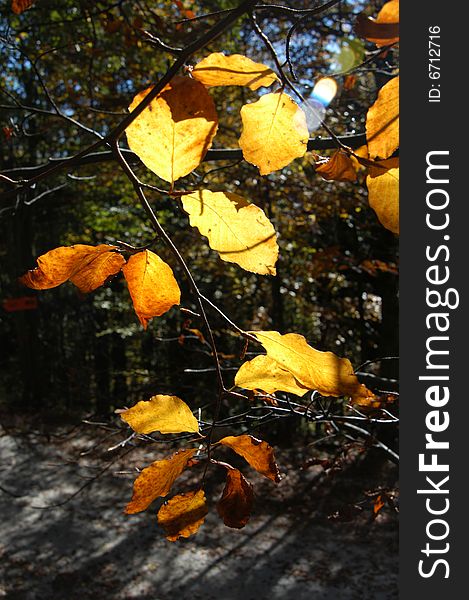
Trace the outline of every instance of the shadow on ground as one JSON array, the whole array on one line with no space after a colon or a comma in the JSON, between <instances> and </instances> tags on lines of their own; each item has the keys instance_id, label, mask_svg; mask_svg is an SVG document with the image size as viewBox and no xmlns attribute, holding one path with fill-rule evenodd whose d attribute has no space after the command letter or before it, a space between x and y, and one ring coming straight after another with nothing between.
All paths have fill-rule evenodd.
<instances>
[{"instance_id":1,"label":"shadow on ground","mask_svg":"<svg viewBox=\"0 0 469 600\"><path fill-rule=\"evenodd\" d=\"M334 522L325 517L343 504L357 485L357 473L346 473L327 485L327 493L318 493L321 469L317 467L304 472L300 478L288 474L278 488L259 482L256 512L247 527L239 532L225 528L213 509L196 537L173 544L166 541L156 524L155 510L130 517L121 513L131 491L131 478L115 475L118 470L129 463L116 464L95 483L62 507L46 509L34 508L62 500L72 493L96 467L96 463L78 465L70 458L82 449L84 441L78 437L66 443L5 435L0 438L1 475L0 506L2 518L0 526L0 598L11 600L90 600L94 599L185 600L391 600L397 598L397 520L389 509L373 520L368 511L350 522Z\"/></svg>"}]
</instances>

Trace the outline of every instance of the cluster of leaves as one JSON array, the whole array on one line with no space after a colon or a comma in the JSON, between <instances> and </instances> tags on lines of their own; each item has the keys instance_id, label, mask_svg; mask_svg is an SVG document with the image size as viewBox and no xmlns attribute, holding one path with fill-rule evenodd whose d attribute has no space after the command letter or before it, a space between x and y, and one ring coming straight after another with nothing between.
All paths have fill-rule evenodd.
<instances>
[{"instance_id":1,"label":"cluster of leaves","mask_svg":"<svg viewBox=\"0 0 469 600\"><path fill-rule=\"evenodd\" d=\"M137 115L125 129L129 146L148 168L171 186L169 195L189 216L191 226L197 228L223 261L237 264L248 272L264 275L275 275L279 251L274 227L264 211L236 193L203 189L175 191L174 183L199 167L211 145L218 129L218 114L208 87L243 86L253 90L278 84L279 90L262 95L257 101L243 105L240 112L243 130L238 142L244 159L258 168L261 177L281 169L306 154L309 135L305 113L285 91L283 80L268 67L240 54L212 53L188 70L184 76L176 75L149 103L145 100L153 87L138 93L128 109ZM98 246L78 245L57 248L39 257L37 268L22 276L22 283L34 289L49 289L69 280L84 293L92 292L122 270L137 315L144 329L152 318L160 316L180 303L181 293L171 267L151 250L102 244ZM375 394L358 381L350 361L331 352L321 352L309 345L304 337L296 333L282 334L276 331L238 331L248 341L260 344L267 353L244 363L236 374L235 385L261 395L285 392L301 397L314 389L324 396L351 398L356 405L371 406L377 401ZM238 469L213 458L212 453L218 446L226 446L244 458L253 468L276 483L279 476L272 449L268 444L249 435L228 436L213 444L211 434L201 435L197 421L187 404L177 397L159 394L120 413L121 417L137 434L186 432L196 434L194 442L207 445L206 466L213 464L226 469L227 481L217 509L226 525L240 529L247 523L253 503L252 486ZM326 180L355 181L362 168L366 169L370 203L384 226L394 233L398 232L398 159L392 156L398 147L398 103L399 77L394 77L381 89L377 99L368 112L366 123L367 146L356 151L341 144L331 158L315 156L315 168ZM146 467L135 480L133 496L125 511L130 514L145 510L157 498L166 497L181 472L201 461L199 448L189 447ZM158 519L171 541L196 533L207 513L205 494L202 487L173 497L158 511ZM361 35L379 47L396 43L398 0L385 4L376 21L359 17L358 24Z\"/></svg>"}]
</instances>

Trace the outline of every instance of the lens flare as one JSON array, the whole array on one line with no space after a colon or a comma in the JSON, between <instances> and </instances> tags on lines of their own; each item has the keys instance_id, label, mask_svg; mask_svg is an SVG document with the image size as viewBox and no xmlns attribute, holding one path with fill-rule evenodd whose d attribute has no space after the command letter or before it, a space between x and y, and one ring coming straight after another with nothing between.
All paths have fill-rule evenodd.
<instances>
[{"instance_id":1,"label":"lens flare","mask_svg":"<svg viewBox=\"0 0 469 600\"><path fill-rule=\"evenodd\" d=\"M323 121L325 116L326 110L321 102L313 98L312 98L301 103L301 107L305 114L306 118L307 126L310 133L314 131L320 127Z\"/></svg>"},{"instance_id":2,"label":"lens flare","mask_svg":"<svg viewBox=\"0 0 469 600\"><path fill-rule=\"evenodd\" d=\"M329 77L326 77L319 80L315 85L313 89L312 96L314 99L321 103L323 107L327 107L331 102L336 95L338 90L337 84L335 80Z\"/></svg>"}]
</instances>

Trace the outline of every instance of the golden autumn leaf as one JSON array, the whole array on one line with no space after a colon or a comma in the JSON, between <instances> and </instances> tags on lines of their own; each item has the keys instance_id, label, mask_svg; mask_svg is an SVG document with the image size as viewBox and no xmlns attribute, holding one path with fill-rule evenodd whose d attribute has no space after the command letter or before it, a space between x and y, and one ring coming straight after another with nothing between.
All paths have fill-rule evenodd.
<instances>
[{"instance_id":1,"label":"golden autumn leaf","mask_svg":"<svg viewBox=\"0 0 469 600\"><path fill-rule=\"evenodd\" d=\"M217 504L217 511L226 526L239 529L244 527L249 520L254 499L254 495L252 486L245 478L239 470L230 467L227 471L227 477L225 486L221 498Z\"/></svg>"},{"instance_id":2,"label":"golden autumn leaf","mask_svg":"<svg viewBox=\"0 0 469 600\"><path fill-rule=\"evenodd\" d=\"M164 434L171 433L192 432L197 433L199 429L197 420L186 403L176 396L162 395L155 395L148 401L141 401L129 409L120 412L121 417L136 433L147 434L153 432L158 431Z\"/></svg>"},{"instance_id":3,"label":"golden autumn leaf","mask_svg":"<svg viewBox=\"0 0 469 600\"><path fill-rule=\"evenodd\" d=\"M379 47L395 43L399 41L399 0L390 0L381 9L376 19L371 19L362 14L358 15L355 30L357 35L374 43Z\"/></svg>"},{"instance_id":4,"label":"golden autumn leaf","mask_svg":"<svg viewBox=\"0 0 469 600\"><path fill-rule=\"evenodd\" d=\"M280 169L287 165L296 158L301 157L306 153L309 134L307 127L305 114L295 102L286 94L282 92L264 94L259 100L253 103L244 105L241 110L243 129L239 142L245 160L257 166L262 176Z\"/></svg>"},{"instance_id":5,"label":"golden autumn leaf","mask_svg":"<svg viewBox=\"0 0 469 600\"><path fill-rule=\"evenodd\" d=\"M70 247L58 247L44 254L37 259L38 266L21 277L20 282L30 288L40 290L56 287L69 280L73 283L84 293L92 291L103 284L107 278L119 272L126 261L121 254L115 251L116 247L107 245L92 246L78 244Z\"/></svg>"},{"instance_id":6,"label":"golden autumn leaf","mask_svg":"<svg viewBox=\"0 0 469 600\"><path fill-rule=\"evenodd\" d=\"M281 367L276 361L265 355L261 355L243 364L235 375L235 385L242 388L252 390L261 390L269 394L278 391L289 392L301 397L308 391L308 388L301 385L289 371Z\"/></svg>"},{"instance_id":7,"label":"golden autumn leaf","mask_svg":"<svg viewBox=\"0 0 469 600\"><path fill-rule=\"evenodd\" d=\"M353 161L346 153L341 150L337 150L332 156L331 158L323 162L317 162L314 169L326 180L333 180L343 182L356 182L357 176Z\"/></svg>"},{"instance_id":8,"label":"golden autumn leaf","mask_svg":"<svg viewBox=\"0 0 469 600\"><path fill-rule=\"evenodd\" d=\"M128 514L134 514L145 510L156 498L166 496L169 492L174 482L181 474L196 451L195 449L188 449L176 452L171 457L154 462L149 466L142 470L134 482L132 500L126 505L125 512Z\"/></svg>"},{"instance_id":9,"label":"golden autumn leaf","mask_svg":"<svg viewBox=\"0 0 469 600\"><path fill-rule=\"evenodd\" d=\"M377 99L368 111L366 122L366 132L370 157L373 158L379 157L383 159L389 158L399 146L399 76L392 79L380 89Z\"/></svg>"},{"instance_id":10,"label":"golden autumn leaf","mask_svg":"<svg viewBox=\"0 0 469 600\"><path fill-rule=\"evenodd\" d=\"M386 164L386 170L378 168L370 168L366 181L368 189L369 204L376 213L381 224L393 233L399 234L399 158L381 162Z\"/></svg>"},{"instance_id":11,"label":"golden autumn leaf","mask_svg":"<svg viewBox=\"0 0 469 600\"><path fill-rule=\"evenodd\" d=\"M252 331L251 333L259 340L267 352L267 355L291 373L303 385L309 389L318 391L324 396L350 396L355 402L361 398L375 396L364 385L359 383L354 373L352 365L348 359L340 358L331 352L321 352L308 345L305 338L301 335L293 333L282 335L275 331Z\"/></svg>"},{"instance_id":12,"label":"golden autumn leaf","mask_svg":"<svg viewBox=\"0 0 469 600\"><path fill-rule=\"evenodd\" d=\"M180 289L174 277L172 269L157 255L149 250L133 254L122 269L127 283L135 311L142 325L146 329L150 319L163 314L168 311L171 307L180 303Z\"/></svg>"},{"instance_id":13,"label":"golden autumn leaf","mask_svg":"<svg viewBox=\"0 0 469 600\"><path fill-rule=\"evenodd\" d=\"M175 541L181 537L186 538L196 533L203 523L208 511L206 504L205 494L203 490L197 490L175 496L162 506L158 512L158 523L165 529L166 537L169 541Z\"/></svg>"},{"instance_id":14,"label":"golden autumn leaf","mask_svg":"<svg viewBox=\"0 0 469 600\"><path fill-rule=\"evenodd\" d=\"M278 257L278 248L275 231L271 223L262 210L253 204L249 204L244 198L235 194L204 190L181 196L183 207L190 217L190 224L199 229L200 233L208 238L210 247L218 252L222 260L237 264L248 271L260 274L267 274L276 275L275 264Z\"/></svg>"},{"instance_id":15,"label":"golden autumn leaf","mask_svg":"<svg viewBox=\"0 0 469 600\"><path fill-rule=\"evenodd\" d=\"M35 0L12 0L11 7L13 12L18 15L29 9L35 2Z\"/></svg>"},{"instance_id":16,"label":"golden autumn leaf","mask_svg":"<svg viewBox=\"0 0 469 600\"><path fill-rule=\"evenodd\" d=\"M252 90L256 90L260 87L268 87L279 79L274 72L264 64L254 62L244 55L236 54L227 56L220 52L211 54L198 63L192 70L192 76L206 86L228 86L232 85L243 86L247 86Z\"/></svg>"},{"instance_id":17,"label":"golden autumn leaf","mask_svg":"<svg viewBox=\"0 0 469 600\"><path fill-rule=\"evenodd\" d=\"M129 147L137 154L144 164L161 178L171 183L193 171L202 161L217 131L218 119L214 103L203 84L191 78L176 76L150 104L129 126L126 131ZM130 112L144 99L152 88L148 88L137 95L130 106Z\"/></svg>"},{"instance_id":18,"label":"golden autumn leaf","mask_svg":"<svg viewBox=\"0 0 469 600\"><path fill-rule=\"evenodd\" d=\"M281 480L280 475L274 456L273 448L266 442L258 439L250 435L241 435L237 436L228 436L220 440L219 443L230 448L245 459L253 468L266 477L277 483Z\"/></svg>"}]
</instances>

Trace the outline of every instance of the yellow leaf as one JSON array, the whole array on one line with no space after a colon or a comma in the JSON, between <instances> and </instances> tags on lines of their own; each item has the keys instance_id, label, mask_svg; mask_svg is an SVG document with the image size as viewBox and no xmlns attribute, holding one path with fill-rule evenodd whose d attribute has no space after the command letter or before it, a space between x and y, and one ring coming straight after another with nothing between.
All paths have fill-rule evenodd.
<instances>
[{"instance_id":1,"label":"yellow leaf","mask_svg":"<svg viewBox=\"0 0 469 600\"><path fill-rule=\"evenodd\" d=\"M134 482L133 493L132 499L127 505L125 511L128 514L134 514L145 510L156 498L166 496L169 492L174 482L181 474L196 451L195 449L187 449L175 453L170 457L162 460L156 461L142 471Z\"/></svg>"},{"instance_id":2,"label":"yellow leaf","mask_svg":"<svg viewBox=\"0 0 469 600\"><path fill-rule=\"evenodd\" d=\"M249 271L260 274L276 274L275 266L278 256L278 248L275 231L271 223L262 210L236 194L203 190L181 197L184 209L190 216L190 224L199 229L200 233L208 238L210 247L218 252L223 261L235 263Z\"/></svg>"},{"instance_id":3,"label":"yellow leaf","mask_svg":"<svg viewBox=\"0 0 469 600\"><path fill-rule=\"evenodd\" d=\"M149 401L141 401L129 409L125 410L120 413L121 418L137 433L146 434L153 432L158 431L164 434L172 433L191 432L197 433L199 429L197 420L186 403L176 396L161 395L157 395L152 397Z\"/></svg>"},{"instance_id":4,"label":"yellow leaf","mask_svg":"<svg viewBox=\"0 0 469 600\"><path fill-rule=\"evenodd\" d=\"M127 263L122 270L127 283L135 311L142 325L146 329L150 319L163 314L169 310L172 306L180 304L180 290L174 277L172 269L158 256L149 250L145 250L131 256Z\"/></svg>"},{"instance_id":5,"label":"yellow leaf","mask_svg":"<svg viewBox=\"0 0 469 600\"><path fill-rule=\"evenodd\" d=\"M395 77L383 86L380 90L376 101L368 111L366 123L366 132L370 157L373 158L379 157L383 159L389 158L399 146L399 77Z\"/></svg>"},{"instance_id":6,"label":"yellow leaf","mask_svg":"<svg viewBox=\"0 0 469 600\"><path fill-rule=\"evenodd\" d=\"M192 71L192 76L206 86L227 86L231 85L246 86L253 90L257 90L260 87L268 87L278 79L275 73L269 68L263 64L255 62L245 56L238 54L226 56L222 53L212 53L197 64Z\"/></svg>"},{"instance_id":7,"label":"yellow leaf","mask_svg":"<svg viewBox=\"0 0 469 600\"><path fill-rule=\"evenodd\" d=\"M261 390L269 394L278 391L283 391L291 393L301 397L309 390L299 383L290 372L280 366L276 361L265 355L261 355L243 364L238 371L235 377L235 384L239 387L251 390Z\"/></svg>"},{"instance_id":8,"label":"yellow leaf","mask_svg":"<svg viewBox=\"0 0 469 600\"><path fill-rule=\"evenodd\" d=\"M309 346L303 336L292 333L283 335L274 331L253 331L252 333L261 343L267 351L267 355L291 373L303 385L309 389L318 391L324 396L350 396L354 401L364 397L371 397L375 396L364 385L359 383L354 373L352 365L348 359L340 358L331 352L321 352Z\"/></svg>"},{"instance_id":9,"label":"yellow leaf","mask_svg":"<svg viewBox=\"0 0 469 600\"><path fill-rule=\"evenodd\" d=\"M202 161L217 131L218 119L214 104L204 85L197 81L188 77L175 77L126 130L129 147L137 154L144 164L161 178L169 182L173 182L194 170ZM135 97L128 110L133 110L152 89L148 88Z\"/></svg>"},{"instance_id":10,"label":"yellow leaf","mask_svg":"<svg viewBox=\"0 0 469 600\"><path fill-rule=\"evenodd\" d=\"M219 443L230 448L245 459L253 468L266 477L278 483L280 478L278 467L275 461L273 449L267 442L258 439L250 435L241 435L237 436L229 436L221 439Z\"/></svg>"},{"instance_id":11,"label":"yellow leaf","mask_svg":"<svg viewBox=\"0 0 469 600\"><path fill-rule=\"evenodd\" d=\"M397 234L399 233L399 158L381 162L386 163L388 168L384 171L378 168L370 168L370 173L367 177L367 182L369 201L370 205L376 213L381 224L389 230Z\"/></svg>"},{"instance_id":12,"label":"yellow leaf","mask_svg":"<svg viewBox=\"0 0 469 600\"><path fill-rule=\"evenodd\" d=\"M48 252L41 256L37 260L38 267L22 276L19 280L25 285L33 289L49 289L57 286L70 279L83 293L92 291L103 284L107 278L115 274L121 269L125 262L121 254L114 251L116 247L107 245L92 246L78 244L70 247L59 247Z\"/></svg>"},{"instance_id":13,"label":"yellow leaf","mask_svg":"<svg viewBox=\"0 0 469 600\"><path fill-rule=\"evenodd\" d=\"M293 100L285 93L280 92L265 94L256 102L242 106L241 112L243 130L239 142L245 159L258 167L261 175L267 174L282 168L298 157L303 157L307 149L308 133L305 114Z\"/></svg>"},{"instance_id":14,"label":"yellow leaf","mask_svg":"<svg viewBox=\"0 0 469 600\"><path fill-rule=\"evenodd\" d=\"M226 526L239 529L244 527L250 518L254 497L252 486L245 478L239 470L230 467L227 471L227 478L225 487L221 498L217 504L217 510L220 516L223 520Z\"/></svg>"},{"instance_id":15,"label":"yellow leaf","mask_svg":"<svg viewBox=\"0 0 469 600\"><path fill-rule=\"evenodd\" d=\"M186 538L196 533L203 523L208 511L206 504L205 495L203 490L198 490L175 496L162 506L158 512L158 523L165 529L166 537L169 541L175 541L181 537Z\"/></svg>"},{"instance_id":16,"label":"yellow leaf","mask_svg":"<svg viewBox=\"0 0 469 600\"><path fill-rule=\"evenodd\" d=\"M324 162L320 162L316 163L315 168L316 172L320 174L325 180L332 180L344 182L355 182L357 178L357 175L351 158L346 153L341 150L339 150L334 153L332 157Z\"/></svg>"}]
</instances>

